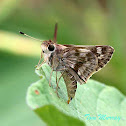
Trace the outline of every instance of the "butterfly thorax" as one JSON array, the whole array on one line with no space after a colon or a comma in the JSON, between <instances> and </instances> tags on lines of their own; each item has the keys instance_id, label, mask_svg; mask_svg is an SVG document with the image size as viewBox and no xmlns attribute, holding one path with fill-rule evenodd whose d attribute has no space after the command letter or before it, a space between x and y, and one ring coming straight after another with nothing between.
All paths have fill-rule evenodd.
<instances>
[{"instance_id":1,"label":"butterfly thorax","mask_svg":"<svg viewBox=\"0 0 126 126\"><path fill-rule=\"evenodd\" d=\"M66 68L64 67L66 66L62 65L63 64L62 60L63 56L62 53L63 51L66 47L62 45L54 43L52 42L54 41L50 40L48 41L44 41L41 45L42 50L44 59L49 66L55 71L62 71Z\"/></svg>"}]
</instances>

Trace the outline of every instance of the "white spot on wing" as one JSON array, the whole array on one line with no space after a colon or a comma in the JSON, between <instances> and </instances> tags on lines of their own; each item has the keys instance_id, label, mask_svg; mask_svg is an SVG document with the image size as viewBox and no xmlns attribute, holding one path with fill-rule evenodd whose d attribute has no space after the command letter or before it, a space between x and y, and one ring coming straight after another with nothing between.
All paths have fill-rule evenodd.
<instances>
[{"instance_id":1,"label":"white spot on wing","mask_svg":"<svg viewBox=\"0 0 126 126\"><path fill-rule=\"evenodd\" d=\"M86 49L77 49L81 52L90 52L90 50Z\"/></svg>"},{"instance_id":2,"label":"white spot on wing","mask_svg":"<svg viewBox=\"0 0 126 126\"><path fill-rule=\"evenodd\" d=\"M100 59L104 58L104 55L101 55L97 58Z\"/></svg>"},{"instance_id":3,"label":"white spot on wing","mask_svg":"<svg viewBox=\"0 0 126 126\"><path fill-rule=\"evenodd\" d=\"M102 50L102 48L101 47L97 47L97 53L101 54Z\"/></svg>"}]
</instances>

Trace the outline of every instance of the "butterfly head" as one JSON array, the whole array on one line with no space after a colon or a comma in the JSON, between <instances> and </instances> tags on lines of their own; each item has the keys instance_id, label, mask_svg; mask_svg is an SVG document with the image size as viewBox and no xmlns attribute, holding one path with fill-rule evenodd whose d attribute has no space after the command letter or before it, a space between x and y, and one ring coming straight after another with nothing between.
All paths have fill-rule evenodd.
<instances>
[{"instance_id":1,"label":"butterfly head","mask_svg":"<svg viewBox=\"0 0 126 126\"><path fill-rule=\"evenodd\" d=\"M47 40L49 41L43 41L43 43L41 45L42 50L43 54L46 53L44 54L49 54L55 51L55 43L51 40Z\"/></svg>"},{"instance_id":2,"label":"butterfly head","mask_svg":"<svg viewBox=\"0 0 126 126\"><path fill-rule=\"evenodd\" d=\"M56 47L55 43L51 40L47 40L49 41L43 41L41 45L42 52L44 60L48 63L49 63L49 58L51 55L52 53L53 55L54 50L55 52Z\"/></svg>"}]
</instances>

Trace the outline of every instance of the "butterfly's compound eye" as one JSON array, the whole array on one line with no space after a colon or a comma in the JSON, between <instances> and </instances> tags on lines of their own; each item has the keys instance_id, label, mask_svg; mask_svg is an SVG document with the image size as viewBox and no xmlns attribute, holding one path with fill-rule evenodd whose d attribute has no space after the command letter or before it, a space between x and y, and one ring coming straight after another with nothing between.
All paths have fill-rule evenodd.
<instances>
[{"instance_id":1,"label":"butterfly's compound eye","mask_svg":"<svg viewBox=\"0 0 126 126\"><path fill-rule=\"evenodd\" d=\"M53 51L55 49L54 45L49 45L48 48L49 51Z\"/></svg>"}]
</instances>

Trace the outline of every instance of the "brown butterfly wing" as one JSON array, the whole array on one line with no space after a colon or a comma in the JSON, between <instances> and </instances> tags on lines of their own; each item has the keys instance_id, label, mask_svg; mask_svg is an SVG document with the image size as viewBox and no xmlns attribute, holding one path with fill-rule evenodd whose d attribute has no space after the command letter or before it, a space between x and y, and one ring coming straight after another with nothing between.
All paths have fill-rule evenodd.
<instances>
[{"instance_id":1,"label":"brown butterfly wing","mask_svg":"<svg viewBox=\"0 0 126 126\"><path fill-rule=\"evenodd\" d=\"M108 46L76 46L68 45L68 48L64 49L63 52L63 57L62 62L68 70L74 77L76 81L80 82L80 84L85 83L88 79L88 78L92 76L92 74L96 72L106 65L110 60L114 50L112 47Z\"/></svg>"},{"instance_id":2,"label":"brown butterfly wing","mask_svg":"<svg viewBox=\"0 0 126 126\"><path fill-rule=\"evenodd\" d=\"M72 47L74 48L67 48L64 50L63 57L62 59L63 63L70 73L75 77L76 81L80 82L82 85L82 83L86 83L87 80L92 73L96 71L96 68L98 63L97 58L91 51L87 49L76 48Z\"/></svg>"},{"instance_id":3,"label":"brown butterfly wing","mask_svg":"<svg viewBox=\"0 0 126 126\"><path fill-rule=\"evenodd\" d=\"M95 47L91 46L93 47L89 46L89 49L97 56L98 60L98 67L97 65L96 71L98 71L102 68L109 62L112 57L114 50L114 48L110 46L93 46Z\"/></svg>"},{"instance_id":4,"label":"brown butterfly wing","mask_svg":"<svg viewBox=\"0 0 126 126\"><path fill-rule=\"evenodd\" d=\"M108 46L82 46L64 45L68 48L65 48L62 52L61 57L62 55L61 62L61 66L65 66L65 70L63 74L63 77L67 88L68 96L68 104L72 98L74 98L77 86L77 81L81 83L80 84L86 83L86 82L91 75L96 72L106 65L110 60L114 51L114 50L112 47Z\"/></svg>"}]
</instances>

